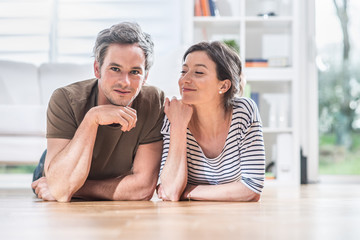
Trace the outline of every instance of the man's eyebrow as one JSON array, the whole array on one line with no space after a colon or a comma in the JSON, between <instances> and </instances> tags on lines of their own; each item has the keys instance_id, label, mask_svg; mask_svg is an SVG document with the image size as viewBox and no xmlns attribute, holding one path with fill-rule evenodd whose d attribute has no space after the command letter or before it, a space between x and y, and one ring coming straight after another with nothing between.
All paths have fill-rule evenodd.
<instances>
[{"instance_id":1,"label":"man's eyebrow","mask_svg":"<svg viewBox=\"0 0 360 240\"><path fill-rule=\"evenodd\" d=\"M123 66L116 63L112 62L108 65L113 66L121 67Z\"/></svg>"},{"instance_id":2,"label":"man's eyebrow","mask_svg":"<svg viewBox=\"0 0 360 240\"><path fill-rule=\"evenodd\" d=\"M122 67L122 65L112 62L108 65L111 66ZM132 67L132 69L141 70L142 70L142 67L138 66L134 66L136 67Z\"/></svg>"},{"instance_id":3,"label":"man's eyebrow","mask_svg":"<svg viewBox=\"0 0 360 240\"><path fill-rule=\"evenodd\" d=\"M142 70L143 68L138 66L136 67L132 67L132 69Z\"/></svg>"}]
</instances>

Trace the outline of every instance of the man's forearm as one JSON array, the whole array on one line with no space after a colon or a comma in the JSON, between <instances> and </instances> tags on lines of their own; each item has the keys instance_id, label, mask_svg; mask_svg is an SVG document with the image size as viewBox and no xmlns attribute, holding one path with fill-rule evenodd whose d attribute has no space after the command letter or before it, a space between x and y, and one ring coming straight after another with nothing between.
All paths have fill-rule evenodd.
<instances>
[{"instance_id":1,"label":"man's forearm","mask_svg":"<svg viewBox=\"0 0 360 240\"><path fill-rule=\"evenodd\" d=\"M46 176L48 180L50 190L53 196L59 201L70 201L72 196L84 183L89 173L94 145L97 132L98 125L93 122L90 116L87 114L77 130L73 138L63 149L50 159L50 163L45 168Z\"/></svg>"},{"instance_id":2,"label":"man's forearm","mask_svg":"<svg viewBox=\"0 0 360 240\"><path fill-rule=\"evenodd\" d=\"M74 194L74 197L83 199L88 200L150 200L154 192L156 185L156 179L155 175L153 181L147 181L143 179L140 175L136 174L128 174L121 177L103 180L87 180L83 186Z\"/></svg>"}]
</instances>

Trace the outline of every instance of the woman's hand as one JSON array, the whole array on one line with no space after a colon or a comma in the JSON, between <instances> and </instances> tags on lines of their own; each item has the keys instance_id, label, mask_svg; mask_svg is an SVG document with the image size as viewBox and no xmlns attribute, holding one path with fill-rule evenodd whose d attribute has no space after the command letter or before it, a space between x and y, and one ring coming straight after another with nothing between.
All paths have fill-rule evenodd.
<instances>
[{"instance_id":1,"label":"woman's hand","mask_svg":"<svg viewBox=\"0 0 360 240\"><path fill-rule=\"evenodd\" d=\"M175 97L173 97L171 101L167 98L166 97L164 111L172 126L181 127L187 128L189 122L191 118L193 111L193 109L191 105L184 104L181 100L179 100Z\"/></svg>"},{"instance_id":2,"label":"woman's hand","mask_svg":"<svg viewBox=\"0 0 360 240\"><path fill-rule=\"evenodd\" d=\"M164 201L170 201L170 199L166 196L164 192L161 184L159 184L158 186L157 184L156 191L158 198L163 200Z\"/></svg>"}]
</instances>

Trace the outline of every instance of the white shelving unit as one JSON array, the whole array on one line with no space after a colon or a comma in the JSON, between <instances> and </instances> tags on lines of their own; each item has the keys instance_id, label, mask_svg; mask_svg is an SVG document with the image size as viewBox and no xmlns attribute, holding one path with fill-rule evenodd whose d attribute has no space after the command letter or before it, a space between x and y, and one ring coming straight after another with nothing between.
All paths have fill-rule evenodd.
<instances>
[{"instance_id":1,"label":"white shelving unit","mask_svg":"<svg viewBox=\"0 0 360 240\"><path fill-rule=\"evenodd\" d=\"M217 0L216 3L221 16L194 16L194 0L190 1L184 1L184 6L187 13L184 25L187 33L184 37L184 42L188 46L200 41L233 40L238 44L244 67L244 73L251 92L257 94L259 108L263 123L263 131L264 135L267 165L274 161L274 166L270 170L276 176L274 182L281 184L300 184L300 154L299 131L299 80L299 44L299 8L300 0ZM279 56L281 62L287 63L279 67L245 67L245 60L252 59L267 59L270 65L270 60L279 60ZM276 16L259 16L257 14L273 12Z\"/></svg>"}]
</instances>

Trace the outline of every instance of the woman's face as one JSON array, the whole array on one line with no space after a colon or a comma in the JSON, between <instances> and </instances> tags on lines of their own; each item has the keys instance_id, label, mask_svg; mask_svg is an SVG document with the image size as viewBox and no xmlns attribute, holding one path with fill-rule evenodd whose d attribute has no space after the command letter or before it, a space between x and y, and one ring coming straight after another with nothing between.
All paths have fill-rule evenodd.
<instances>
[{"instance_id":1,"label":"woman's face","mask_svg":"<svg viewBox=\"0 0 360 240\"><path fill-rule=\"evenodd\" d=\"M182 67L181 76L178 82L181 96L184 103L193 105L204 104L208 104L212 102L217 103L221 102L221 94L219 94L221 87L222 83L218 80L216 72L216 64L208 56L205 51L196 51L188 54Z\"/></svg>"}]
</instances>

